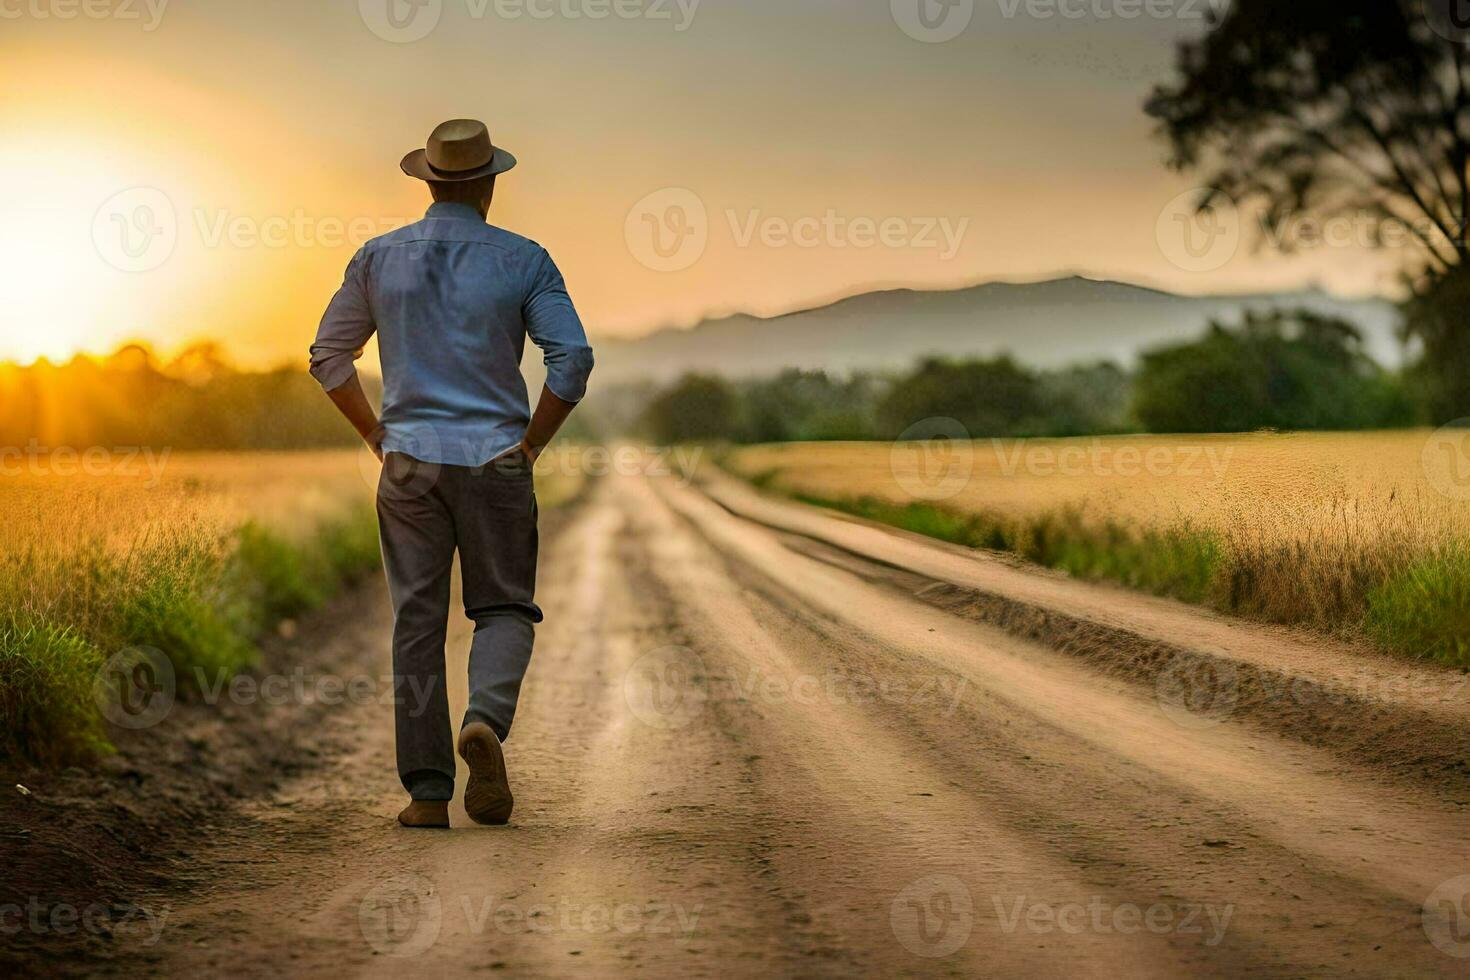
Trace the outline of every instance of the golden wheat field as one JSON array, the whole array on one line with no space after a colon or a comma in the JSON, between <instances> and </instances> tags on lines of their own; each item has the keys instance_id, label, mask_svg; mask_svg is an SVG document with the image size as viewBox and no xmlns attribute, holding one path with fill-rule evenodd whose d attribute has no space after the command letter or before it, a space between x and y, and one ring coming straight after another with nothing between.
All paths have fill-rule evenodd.
<instances>
[{"instance_id":1,"label":"golden wheat field","mask_svg":"<svg viewBox=\"0 0 1470 980\"><path fill-rule=\"evenodd\" d=\"M372 500L380 466L365 450L264 453L178 453L112 450L89 459L78 454L58 459L49 456L8 458L0 475L0 536L9 551L30 547L56 553L101 547L126 547L151 535L191 531L208 534L222 532L250 519L290 536L308 532L322 520ZM544 503L553 503L575 492L575 478L549 458L538 469L538 486Z\"/></svg>"},{"instance_id":2,"label":"golden wheat field","mask_svg":"<svg viewBox=\"0 0 1470 980\"><path fill-rule=\"evenodd\" d=\"M364 477L355 452L216 454L148 453L112 452L85 465L80 458L39 458L11 463L0 485L0 532L13 546L36 545L51 551L67 551L74 547L121 546L153 533L171 533L187 528L203 532L223 530L252 518L285 531L301 530L326 514L369 497L370 485Z\"/></svg>"},{"instance_id":3,"label":"golden wheat field","mask_svg":"<svg viewBox=\"0 0 1470 980\"><path fill-rule=\"evenodd\" d=\"M206 550L225 541L232 531L249 521L289 539L304 539L322 524L370 507L381 468L366 450L265 453L172 453L145 449L95 451L90 457L84 453L11 456L0 461L0 541L4 542L0 567L0 610L51 605L63 591L77 588L78 570L103 557L151 556L166 550ZM543 499L549 506L573 493L577 482L549 459L537 472Z\"/></svg>"},{"instance_id":4,"label":"golden wheat field","mask_svg":"<svg viewBox=\"0 0 1470 980\"><path fill-rule=\"evenodd\" d=\"M1184 523L1203 530L1238 531L1247 527L1288 538L1319 534L1443 536L1470 533L1470 447L1459 434L1416 430L1386 433L1144 436L950 443L839 443L749 447L731 452L726 464L744 476L766 476L780 489L826 498L871 496L895 503L923 502L958 510L1025 517L1068 509L1090 518L1161 527Z\"/></svg>"},{"instance_id":5,"label":"golden wheat field","mask_svg":"<svg viewBox=\"0 0 1470 980\"><path fill-rule=\"evenodd\" d=\"M1046 440L761 446L731 451L723 465L773 489L974 546L1001 548L1084 577L1110 579L1261 620L1353 636L1369 633L1385 646L1460 663L1470 657L1470 623L1461 611L1470 601L1470 429L1384 433L1113 437Z\"/></svg>"}]
</instances>

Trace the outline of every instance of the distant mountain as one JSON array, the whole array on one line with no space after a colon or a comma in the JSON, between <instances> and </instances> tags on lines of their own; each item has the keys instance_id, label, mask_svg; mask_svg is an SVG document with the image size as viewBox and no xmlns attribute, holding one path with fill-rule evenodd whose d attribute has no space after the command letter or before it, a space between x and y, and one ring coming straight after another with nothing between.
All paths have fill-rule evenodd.
<instances>
[{"instance_id":1,"label":"distant mountain","mask_svg":"<svg viewBox=\"0 0 1470 980\"><path fill-rule=\"evenodd\" d=\"M667 329L633 341L596 340L599 385L646 379L664 381L690 370L716 372L732 378L768 374L790 366L836 370L901 368L928 354L991 356L1008 352L1028 366L1057 367L1106 358L1131 365L1146 348L1197 337L1212 318L1234 324L1245 311L1299 306L1343 317L1363 328L1370 352L1383 364L1398 365L1404 356L1394 332L1399 317L1391 302L1343 300L1317 290L1286 294L1182 296L1122 283L1073 277L1029 284L995 283L948 291L894 290L866 293L817 308L771 318L740 315L706 322L690 330Z\"/></svg>"}]
</instances>

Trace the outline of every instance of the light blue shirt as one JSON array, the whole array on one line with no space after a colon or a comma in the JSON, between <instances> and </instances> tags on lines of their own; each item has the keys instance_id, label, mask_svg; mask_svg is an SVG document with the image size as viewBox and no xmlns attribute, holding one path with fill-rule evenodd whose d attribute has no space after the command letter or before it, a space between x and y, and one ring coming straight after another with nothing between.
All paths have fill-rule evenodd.
<instances>
[{"instance_id":1,"label":"light blue shirt","mask_svg":"<svg viewBox=\"0 0 1470 980\"><path fill-rule=\"evenodd\" d=\"M531 417L521 365L527 335L543 351L548 389L568 403L582 400L593 364L592 352L562 276L544 248L532 241L486 223L473 206L435 202L423 220L367 242L349 263L343 284L329 304L311 350L311 374L330 392L356 376L353 354L377 333L384 383L382 416L384 452L399 452L425 462L478 467L519 445Z\"/></svg>"}]
</instances>

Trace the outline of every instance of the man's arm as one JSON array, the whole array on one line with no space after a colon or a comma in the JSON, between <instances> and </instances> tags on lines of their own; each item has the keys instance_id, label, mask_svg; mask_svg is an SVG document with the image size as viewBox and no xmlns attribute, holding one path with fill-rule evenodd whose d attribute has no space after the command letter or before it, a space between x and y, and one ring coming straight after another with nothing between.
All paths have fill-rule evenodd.
<instances>
[{"instance_id":1,"label":"man's arm","mask_svg":"<svg viewBox=\"0 0 1470 980\"><path fill-rule=\"evenodd\" d=\"M562 275L543 249L534 272L523 310L528 336L542 350L547 373L546 382L521 446L533 462L551 441L584 395L593 364L593 355L582 324L568 293Z\"/></svg>"},{"instance_id":2,"label":"man's arm","mask_svg":"<svg viewBox=\"0 0 1470 980\"><path fill-rule=\"evenodd\" d=\"M544 449L549 444L566 421L577 403L565 401L554 393L549 387L544 386L521 446L530 461L534 463Z\"/></svg>"},{"instance_id":3,"label":"man's arm","mask_svg":"<svg viewBox=\"0 0 1470 980\"><path fill-rule=\"evenodd\" d=\"M384 460L381 445L383 433L379 420L361 385L358 375L354 372L349 381L329 391L328 395L341 414L350 422L379 460Z\"/></svg>"},{"instance_id":4,"label":"man's arm","mask_svg":"<svg viewBox=\"0 0 1470 980\"><path fill-rule=\"evenodd\" d=\"M364 280L366 261L364 252L360 250L349 263L343 283L328 306L311 349L311 373L320 383L338 409L354 427L381 461L382 434L379 421L361 386L354 362L364 354L362 348L375 331Z\"/></svg>"}]
</instances>

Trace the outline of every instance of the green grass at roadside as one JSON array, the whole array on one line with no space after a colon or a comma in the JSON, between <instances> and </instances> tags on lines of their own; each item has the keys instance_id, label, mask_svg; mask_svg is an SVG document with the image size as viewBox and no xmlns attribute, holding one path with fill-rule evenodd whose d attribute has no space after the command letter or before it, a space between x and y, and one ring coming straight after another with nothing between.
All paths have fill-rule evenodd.
<instances>
[{"instance_id":1,"label":"green grass at roadside","mask_svg":"<svg viewBox=\"0 0 1470 980\"><path fill-rule=\"evenodd\" d=\"M1220 544L1210 535L1191 531L1136 532L1117 524L1089 525L1076 513L1064 511L1026 519L1013 519L995 515L959 513L924 503L896 504L872 498L828 499L793 493L792 498L967 547L1009 552L1040 565L1065 571L1080 578L1117 581L1143 590L1192 602L1205 602L1221 561Z\"/></svg>"},{"instance_id":2,"label":"green grass at roadside","mask_svg":"<svg viewBox=\"0 0 1470 980\"><path fill-rule=\"evenodd\" d=\"M1426 657L1454 665L1470 665L1470 546L1461 544L1440 555L1428 558L1389 578L1369 593L1365 624L1368 634L1382 645L1407 654Z\"/></svg>"},{"instance_id":3,"label":"green grass at roadside","mask_svg":"<svg viewBox=\"0 0 1470 980\"><path fill-rule=\"evenodd\" d=\"M222 538L184 534L142 545L120 556L100 549L70 570L67 592L46 609L21 606L0 611L0 753L51 766L87 762L110 749L93 692L93 682L109 656L131 646L155 647L169 657L184 690L200 669L212 676L232 674L255 663L257 641L285 619L308 612L379 566L376 521L370 504L321 523L301 540L285 537L249 521ZM8 571L23 575L23 561Z\"/></svg>"},{"instance_id":4,"label":"green grass at roadside","mask_svg":"<svg viewBox=\"0 0 1470 980\"><path fill-rule=\"evenodd\" d=\"M92 698L93 681L105 661L99 648L73 630L44 623L0 620L0 740L0 749L44 765L62 765L92 759L109 748L101 714Z\"/></svg>"}]
</instances>

